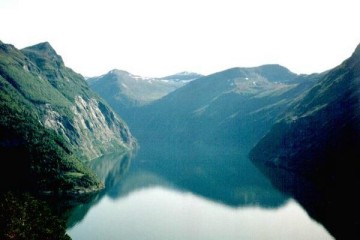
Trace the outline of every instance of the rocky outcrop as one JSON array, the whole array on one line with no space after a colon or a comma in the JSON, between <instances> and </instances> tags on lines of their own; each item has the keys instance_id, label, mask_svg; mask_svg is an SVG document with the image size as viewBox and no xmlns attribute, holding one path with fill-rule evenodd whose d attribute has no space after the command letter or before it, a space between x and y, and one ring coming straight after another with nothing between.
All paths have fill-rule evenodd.
<instances>
[{"instance_id":1,"label":"rocky outcrop","mask_svg":"<svg viewBox=\"0 0 360 240\"><path fill-rule=\"evenodd\" d=\"M79 142L81 152L85 153L87 158L96 158L106 153L119 151L120 146L124 147L127 152L135 146L135 142L131 135L129 130L125 124L104 104L93 98L86 101L79 95L75 100L75 105L71 108L74 114L74 120L73 118L75 132L82 136Z\"/></svg>"},{"instance_id":2,"label":"rocky outcrop","mask_svg":"<svg viewBox=\"0 0 360 240\"><path fill-rule=\"evenodd\" d=\"M39 104L41 120L45 127L55 130L59 134L67 140L70 144L74 146L79 157L84 160L90 160L111 152L129 151L135 147L136 143L127 126L106 104L89 89L83 77L75 73L64 65L62 58L55 51L48 42L40 44L23 49L22 52L39 68L39 72L43 74L50 84L68 100L65 107L60 103L50 101L43 104Z\"/></svg>"},{"instance_id":3,"label":"rocky outcrop","mask_svg":"<svg viewBox=\"0 0 360 240\"><path fill-rule=\"evenodd\" d=\"M97 178L83 163L110 152L128 152L136 147L136 142L125 123L112 111L110 107L89 88L83 77L65 66L63 60L48 43L43 43L20 50L11 45L0 43L0 153L4 158L4 166L0 172L0 188L24 188L49 193L86 193L98 190L104 186Z\"/></svg>"},{"instance_id":4,"label":"rocky outcrop","mask_svg":"<svg viewBox=\"0 0 360 240\"><path fill-rule=\"evenodd\" d=\"M81 157L86 160L90 160L101 156L104 154L113 152L130 151L136 147L136 143L128 128L117 115L112 112L111 109L97 99L93 98L86 100L80 95L75 97L75 103L70 107L72 118L62 115L56 111L48 104L44 107L45 111L42 122L46 127L54 130L68 141L78 147L78 152Z\"/></svg>"}]
</instances>

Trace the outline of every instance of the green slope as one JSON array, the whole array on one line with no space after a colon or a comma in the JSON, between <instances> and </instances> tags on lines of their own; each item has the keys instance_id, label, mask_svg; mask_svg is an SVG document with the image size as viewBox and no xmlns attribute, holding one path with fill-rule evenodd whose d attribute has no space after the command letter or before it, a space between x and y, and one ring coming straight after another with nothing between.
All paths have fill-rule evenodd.
<instances>
[{"instance_id":1,"label":"green slope","mask_svg":"<svg viewBox=\"0 0 360 240\"><path fill-rule=\"evenodd\" d=\"M84 192L98 190L102 185L96 177L82 162L90 160L107 152L131 150L136 144L125 123L94 93L90 90L82 76L74 72L65 66L61 58L48 43L42 43L20 51L13 46L0 42L0 151L4 165L1 169L0 180L2 188L19 188L55 192Z\"/></svg>"},{"instance_id":2,"label":"green slope","mask_svg":"<svg viewBox=\"0 0 360 240\"><path fill-rule=\"evenodd\" d=\"M59 136L52 130L47 129L42 126L37 119L36 109L17 91L6 81L0 75L0 152L3 166L0 171L1 186L5 188L40 189L43 191L67 191L91 189L91 188L98 189L101 185L94 175L75 157L71 148L64 139Z\"/></svg>"},{"instance_id":3,"label":"green slope","mask_svg":"<svg viewBox=\"0 0 360 240\"><path fill-rule=\"evenodd\" d=\"M254 68L234 68L200 78L169 94L163 98L147 106L141 108L133 114L133 118L127 121L142 145L148 140L162 142L164 146L178 144L186 145L194 151L198 148L211 149L215 152L231 150L247 153L256 142L262 137L275 121L278 116L284 111L293 100L314 84L318 76L299 76L292 73L287 69L278 65L267 65Z\"/></svg>"},{"instance_id":4,"label":"green slope","mask_svg":"<svg viewBox=\"0 0 360 240\"><path fill-rule=\"evenodd\" d=\"M326 73L312 89L289 108L280 121L275 124L270 131L256 146L250 154L254 162L286 169L328 186L332 186L346 179L356 182L360 182L358 171L358 161L360 157L360 130L359 126L360 114L359 98L360 94L360 47L359 45L353 55L339 66Z\"/></svg>"}]
</instances>

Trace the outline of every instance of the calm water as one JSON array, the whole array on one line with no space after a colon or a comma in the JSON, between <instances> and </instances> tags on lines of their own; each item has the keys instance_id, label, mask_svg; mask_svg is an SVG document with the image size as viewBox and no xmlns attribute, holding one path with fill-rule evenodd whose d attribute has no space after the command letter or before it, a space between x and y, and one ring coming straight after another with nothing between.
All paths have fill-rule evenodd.
<instances>
[{"instance_id":1,"label":"calm water","mask_svg":"<svg viewBox=\"0 0 360 240\"><path fill-rule=\"evenodd\" d=\"M295 202L291 200L281 207L276 209L255 207L232 208L222 204L215 203L190 193L184 193L160 187L155 187L134 192L128 196L114 200L105 196L97 205L92 208L81 222L68 230L69 235L74 239L131 239L135 240L152 239L174 239L210 239L314 239L333 239L323 227L309 218L303 209Z\"/></svg>"},{"instance_id":2,"label":"calm water","mask_svg":"<svg viewBox=\"0 0 360 240\"><path fill-rule=\"evenodd\" d=\"M152 239L156 240L179 239L278 239L333 239L323 226L310 218L307 213L297 202L274 189L270 183L247 159L240 155L224 156L208 156L200 154L178 155L171 151L164 154L155 153L151 151L141 150L133 160L131 156L112 156L103 158L93 163L92 167L102 177L106 184L106 191L94 197L87 203L76 206L69 215L67 232L74 240L87 239L124 239L135 240Z\"/></svg>"}]
</instances>

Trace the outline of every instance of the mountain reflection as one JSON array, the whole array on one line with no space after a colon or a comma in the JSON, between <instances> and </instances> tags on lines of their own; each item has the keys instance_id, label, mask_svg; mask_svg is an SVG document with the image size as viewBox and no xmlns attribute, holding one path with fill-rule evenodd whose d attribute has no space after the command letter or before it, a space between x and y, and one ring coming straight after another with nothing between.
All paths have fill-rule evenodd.
<instances>
[{"instance_id":1,"label":"mountain reflection","mask_svg":"<svg viewBox=\"0 0 360 240\"><path fill-rule=\"evenodd\" d=\"M320 223L337 239L353 239L360 235L360 220L358 216L360 212L359 202L360 198L358 194L351 194L359 187L355 184L350 182L343 182L337 185L326 185L328 186L314 184L303 177L286 170L260 165L259 167L265 175L269 177L274 186L281 191L295 199L307 212L312 218Z\"/></svg>"},{"instance_id":2,"label":"mountain reflection","mask_svg":"<svg viewBox=\"0 0 360 240\"><path fill-rule=\"evenodd\" d=\"M72 208L71 213L68 217L67 226L71 227L83 219L88 211L94 206L106 195L113 199L118 199L124 197L133 192L146 188L159 186L185 192L189 192L207 199L213 201L233 207L259 206L265 208L276 208L285 204L288 198L273 188L271 184L256 167L252 165L248 159L240 154L208 154L207 152L193 151L189 151L183 148L166 148L166 151L159 152L153 147L142 147L135 156L127 154L119 155L111 155L105 156L92 162L90 166L105 183L106 189L90 199L85 203L79 204Z\"/></svg>"}]
</instances>

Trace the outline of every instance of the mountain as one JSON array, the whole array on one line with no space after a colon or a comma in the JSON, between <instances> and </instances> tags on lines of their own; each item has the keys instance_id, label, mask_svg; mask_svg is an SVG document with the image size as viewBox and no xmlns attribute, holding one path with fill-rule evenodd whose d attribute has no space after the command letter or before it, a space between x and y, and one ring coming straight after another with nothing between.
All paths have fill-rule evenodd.
<instances>
[{"instance_id":1,"label":"mountain","mask_svg":"<svg viewBox=\"0 0 360 240\"><path fill-rule=\"evenodd\" d=\"M286 198L271 189L271 184L249 160L247 156L251 148L270 128L280 114L298 97L315 84L320 75L298 75L279 65L265 65L260 67L248 68L233 68L194 80L159 99L146 105L132 109L127 122L138 140L140 147L135 160L131 164L131 171L139 170L136 176L143 180L140 187L147 186L153 182L169 185L233 207L246 206L256 206L277 207L286 202ZM109 197L117 198L124 193L123 186L129 187L129 183L106 177ZM97 167L103 174L111 166L115 166L115 172L119 171L118 164L111 164L111 161L100 161Z\"/></svg>"},{"instance_id":2,"label":"mountain","mask_svg":"<svg viewBox=\"0 0 360 240\"><path fill-rule=\"evenodd\" d=\"M132 112L132 108L134 108L148 104L163 97L171 92L193 80L202 76L196 73L184 72L161 78L147 78L134 75L125 71L117 70L113 70L99 77L90 78L87 80L91 88L105 99L115 111L119 114L126 120Z\"/></svg>"},{"instance_id":3,"label":"mountain","mask_svg":"<svg viewBox=\"0 0 360 240\"><path fill-rule=\"evenodd\" d=\"M1 186L7 188L17 187L30 188L43 191L90 191L102 186L95 176L82 162L91 160L102 155L107 152L118 151L128 151L134 148L136 143L127 126L111 109L104 101L91 91L83 77L65 66L63 60L47 42L39 44L20 50L11 45L0 42L0 115L0 152L6 165L1 170Z\"/></svg>"},{"instance_id":4,"label":"mountain","mask_svg":"<svg viewBox=\"0 0 360 240\"><path fill-rule=\"evenodd\" d=\"M158 79L168 81L183 82L188 82L197 79L201 77L203 77L203 75L197 73L184 71L185 72L182 72L171 75L164 77Z\"/></svg>"},{"instance_id":5,"label":"mountain","mask_svg":"<svg viewBox=\"0 0 360 240\"><path fill-rule=\"evenodd\" d=\"M66 233L66 222L55 215L45 201L42 201L33 197L28 193L22 193L0 192L0 239L25 239L32 240L36 239L49 240L72 240Z\"/></svg>"},{"instance_id":6,"label":"mountain","mask_svg":"<svg viewBox=\"0 0 360 240\"><path fill-rule=\"evenodd\" d=\"M247 154L251 148L270 128L277 118L290 104L293 100L314 84L319 76L315 75L296 75L280 65L266 65L252 68L233 68L197 79L167 95L161 99L146 106L139 108L127 122L143 147L147 141L153 141L162 142L163 148L181 144L180 154L186 151L195 152L200 148L207 148L211 146L213 153L218 152L236 151Z\"/></svg>"},{"instance_id":7,"label":"mountain","mask_svg":"<svg viewBox=\"0 0 360 240\"><path fill-rule=\"evenodd\" d=\"M270 177L274 184L285 190L302 204L311 216L319 221L338 239L350 239L359 234L359 225L358 214L360 210L359 202L360 198L356 191L360 185L359 168L360 148L360 46L359 44L353 55L338 66L324 74L317 83L306 94L301 97L284 113L280 119L251 151L250 156L251 160Z\"/></svg>"},{"instance_id":8,"label":"mountain","mask_svg":"<svg viewBox=\"0 0 360 240\"><path fill-rule=\"evenodd\" d=\"M339 66L326 73L312 89L289 108L280 120L274 125L269 133L256 145L250 154L253 161L276 167L283 168L297 173L318 182L322 182L327 185L336 183L344 178L359 182L358 167L358 160L360 156L360 128L359 124L360 116L359 98L360 94L360 44L353 55Z\"/></svg>"}]
</instances>

